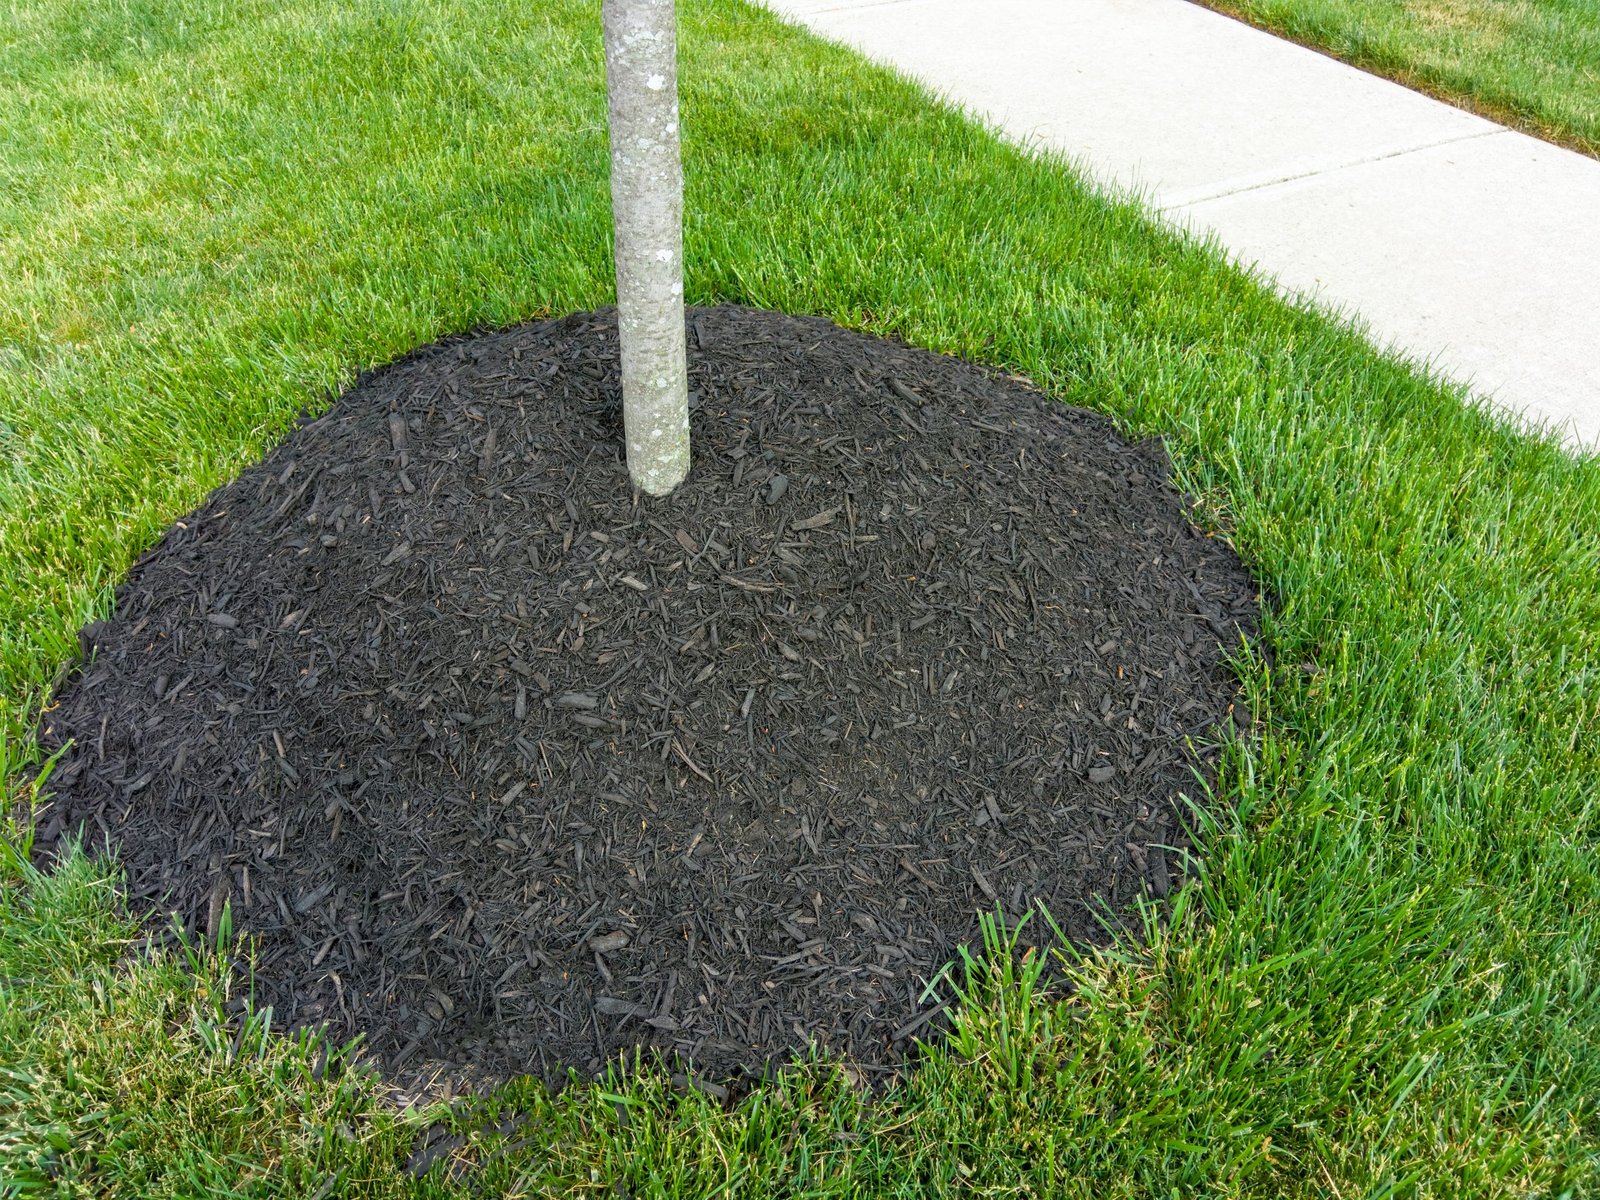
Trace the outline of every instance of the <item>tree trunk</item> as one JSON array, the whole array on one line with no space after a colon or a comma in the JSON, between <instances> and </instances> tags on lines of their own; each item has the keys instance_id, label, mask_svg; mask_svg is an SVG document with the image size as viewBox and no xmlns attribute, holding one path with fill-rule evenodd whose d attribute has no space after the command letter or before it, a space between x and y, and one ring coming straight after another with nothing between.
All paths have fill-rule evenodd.
<instances>
[{"instance_id":1,"label":"tree trunk","mask_svg":"<svg viewBox=\"0 0 1600 1200\"><path fill-rule=\"evenodd\" d=\"M682 174L679 148L674 0L604 0L603 14L611 151L611 189L614 221L626 456L631 479L639 489L656 496L671 492L686 476L690 459L682 275Z\"/></svg>"}]
</instances>

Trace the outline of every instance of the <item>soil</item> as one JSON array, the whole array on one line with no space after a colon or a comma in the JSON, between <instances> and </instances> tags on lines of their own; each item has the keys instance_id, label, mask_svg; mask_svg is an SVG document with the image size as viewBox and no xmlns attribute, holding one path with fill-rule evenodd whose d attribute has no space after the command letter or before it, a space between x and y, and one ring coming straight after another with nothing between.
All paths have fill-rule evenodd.
<instances>
[{"instance_id":1,"label":"soil","mask_svg":"<svg viewBox=\"0 0 1600 1200\"><path fill-rule=\"evenodd\" d=\"M121 850L133 902L214 936L225 908L257 945L256 993L285 1022L366 1037L367 1053L391 1078L422 1069L480 1078L596 1072L630 1047L653 1048L713 1079L756 1074L814 1044L870 1073L894 1069L940 1012L925 986L975 934L980 909L1014 920L1042 902L1070 937L1092 940L1139 893L1160 897L1175 885L1185 842L1178 795L1192 795L1237 690L1224 658L1256 629L1256 586L1227 544L1192 528L1159 444L1129 445L1104 418L1046 400L1022 380L812 320L726 306L689 314L694 469L673 496L654 500L631 489L622 460L616 322L610 310L446 341L369 375L164 535L119 587L112 617L82 632L86 663L64 683L42 723L46 748L66 746L36 845L46 858L72 830Z\"/></svg>"}]
</instances>

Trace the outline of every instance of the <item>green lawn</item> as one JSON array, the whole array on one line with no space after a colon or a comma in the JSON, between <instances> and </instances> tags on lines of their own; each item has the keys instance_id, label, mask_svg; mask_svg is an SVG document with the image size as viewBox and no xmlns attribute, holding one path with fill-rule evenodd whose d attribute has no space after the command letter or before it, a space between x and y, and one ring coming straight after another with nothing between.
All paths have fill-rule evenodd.
<instances>
[{"instance_id":1,"label":"green lawn","mask_svg":"<svg viewBox=\"0 0 1600 1200\"><path fill-rule=\"evenodd\" d=\"M0 1196L604 1196L1559 1197L1600 1190L1600 465L1513 430L1325 315L1290 307L1220 258L1097 196L1063 165L1027 158L902 81L731 0L683 0L688 296L807 312L1025 371L1056 396L1109 413L1134 435L1164 434L1201 519L1227 532L1273 597L1265 656L1239 664L1260 737L1228 757L1202 875L1123 948L1075 965L1073 994L1047 1003L981 976L958 1042L937 1049L900 1090L869 1103L821 1064L728 1110L645 1079L548 1098L524 1085L452 1112L476 1176L404 1175L415 1127L314 1045L278 1038L264 1014L233 1016L217 957L195 946L145 950L103 867L79 857L51 875L0 869ZM26 800L27 719L140 548L355 374L445 333L604 304L611 293L598 3L482 5L446 0L5 0L0 26L0 678L12 794Z\"/></svg>"},{"instance_id":2,"label":"green lawn","mask_svg":"<svg viewBox=\"0 0 1600 1200\"><path fill-rule=\"evenodd\" d=\"M1200 0L1207 5L1473 111L1592 155L1600 156L1600 4L1594 0Z\"/></svg>"}]
</instances>

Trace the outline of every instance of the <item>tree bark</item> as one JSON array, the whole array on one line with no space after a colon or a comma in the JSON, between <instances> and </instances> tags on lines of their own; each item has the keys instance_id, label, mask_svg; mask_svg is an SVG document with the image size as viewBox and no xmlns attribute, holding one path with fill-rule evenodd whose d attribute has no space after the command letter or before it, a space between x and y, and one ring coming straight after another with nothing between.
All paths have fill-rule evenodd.
<instances>
[{"instance_id":1,"label":"tree bark","mask_svg":"<svg viewBox=\"0 0 1600 1200\"><path fill-rule=\"evenodd\" d=\"M626 455L630 475L637 488L654 495L669 494L686 476L690 460L682 274L682 179L678 125L674 0L604 0L603 15L611 152L611 187L614 223Z\"/></svg>"}]
</instances>

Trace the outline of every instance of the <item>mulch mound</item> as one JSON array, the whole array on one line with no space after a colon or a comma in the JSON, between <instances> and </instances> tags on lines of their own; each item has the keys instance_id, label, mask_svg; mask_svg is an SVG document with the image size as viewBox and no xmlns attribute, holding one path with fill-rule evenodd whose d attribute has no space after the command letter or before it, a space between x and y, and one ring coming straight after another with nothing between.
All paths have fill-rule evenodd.
<instances>
[{"instance_id":1,"label":"mulch mound","mask_svg":"<svg viewBox=\"0 0 1600 1200\"><path fill-rule=\"evenodd\" d=\"M924 986L976 932L975 912L1046 906L1072 937L1093 938L1099 915L1173 886L1183 831L1177 807L1237 691L1223 657L1256 627L1255 585L1228 546L1191 528L1159 445L1128 445L1103 418L1047 401L1017 379L812 320L725 306L690 313L694 464L689 482L659 501L631 489L622 459L615 314L602 311L444 342L371 374L170 531L126 578L111 618L82 632L87 657L43 718L46 747L67 745L37 844L44 857L73 829L120 849L133 899L215 932L224 904L260 948L255 987L283 1021L361 1035L386 1073L432 1064L484 1076L596 1071L626 1047L654 1047L712 1077L759 1071L813 1042L869 1071L896 1065L937 1011Z\"/></svg>"}]
</instances>

